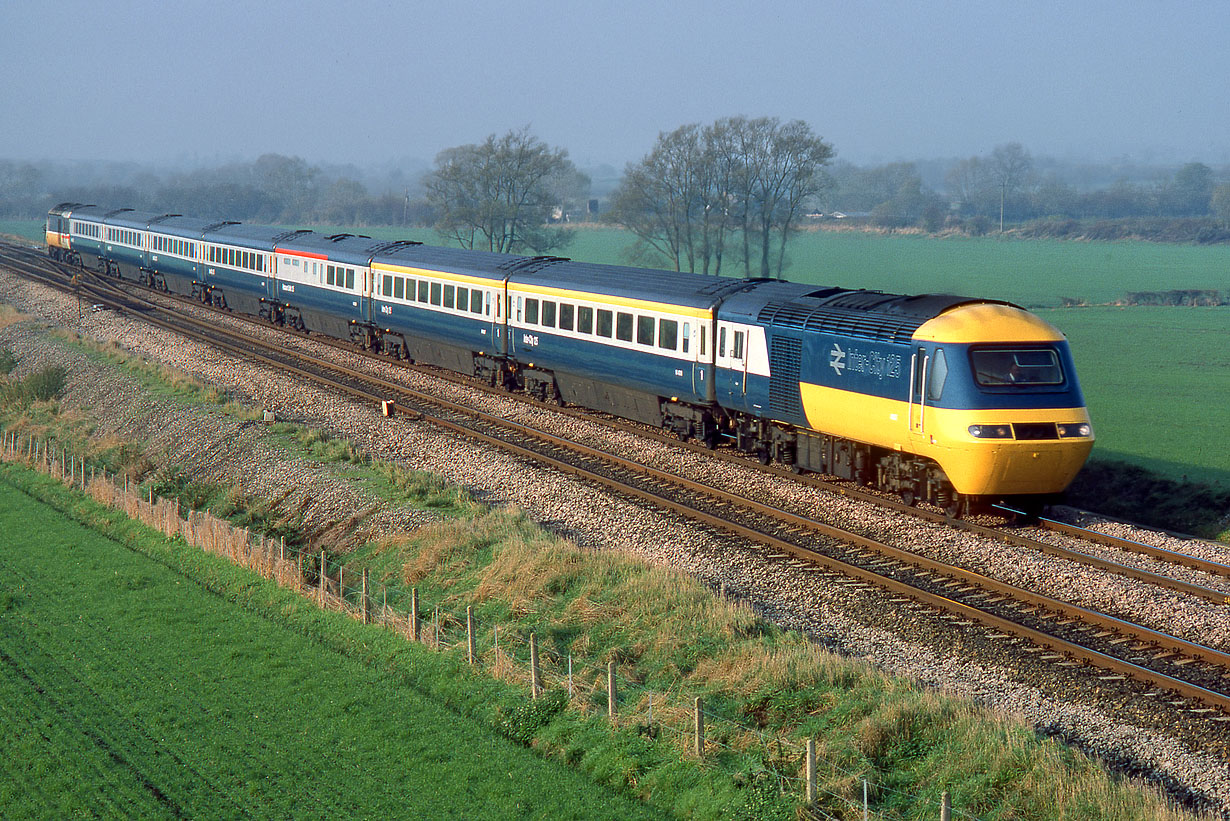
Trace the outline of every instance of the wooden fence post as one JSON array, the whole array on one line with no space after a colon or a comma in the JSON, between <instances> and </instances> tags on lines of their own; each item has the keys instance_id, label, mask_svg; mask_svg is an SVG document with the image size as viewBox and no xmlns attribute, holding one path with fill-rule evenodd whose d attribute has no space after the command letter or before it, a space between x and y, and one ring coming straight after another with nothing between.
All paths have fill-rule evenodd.
<instances>
[{"instance_id":1,"label":"wooden fence post","mask_svg":"<svg viewBox=\"0 0 1230 821\"><path fill-rule=\"evenodd\" d=\"M950 792L946 790L942 792L941 805L941 821L951 821L951 799Z\"/></svg>"},{"instance_id":2,"label":"wooden fence post","mask_svg":"<svg viewBox=\"0 0 1230 821\"><path fill-rule=\"evenodd\" d=\"M362 572L361 606L362 616L362 623L366 625L369 621L369 590L368 586L369 576L368 568L364 568Z\"/></svg>"},{"instance_id":3,"label":"wooden fence post","mask_svg":"<svg viewBox=\"0 0 1230 821\"><path fill-rule=\"evenodd\" d=\"M467 606L466 610L467 624L467 654L469 664L473 665L475 662L475 627L472 606Z\"/></svg>"},{"instance_id":4,"label":"wooden fence post","mask_svg":"<svg viewBox=\"0 0 1230 821\"><path fill-rule=\"evenodd\" d=\"M809 805L815 803L817 798L817 788L816 755L814 739L808 738L806 744L806 758L805 762L806 780L806 801Z\"/></svg>"},{"instance_id":5,"label":"wooden fence post","mask_svg":"<svg viewBox=\"0 0 1230 821\"><path fill-rule=\"evenodd\" d=\"M613 660L608 662L608 716L611 722L614 723L616 716L617 695L616 686L615 663Z\"/></svg>"},{"instance_id":6,"label":"wooden fence post","mask_svg":"<svg viewBox=\"0 0 1230 821\"><path fill-rule=\"evenodd\" d=\"M419 592L417 587L412 589L412 596L410 620L411 632L412 641L419 642L421 635L421 624L419 614Z\"/></svg>"},{"instance_id":7,"label":"wooden fence post","mask_svg":"<svg viewBox=\"0 0 1230 821\"><path fill-rule=\"evenodd\" d=\"M695 752L698 758L703 758L705 744L703 703L702 698L698 696L694 701Z\"/></svg>"},{"instance_id":8,"label":"wooden fence post","mask_svg":"<svg viewBox=\"0 0 1230 821\"><path fill-rule=\"evenodd\" d=\"M530 638L531 687L532 698L537 699L542 689L538 649L536 637L536 633L531 633Z\"/></svg>"},{"instance_id":9,"label":"wooden fence post","mask_svg":"<svg viewBox=\"0 0 1230 821\"><path fill-rule=\"evenodd\" d=\"M327 589L326 584L326 558L325 551L322 549L320 556L319 575L319 591L321 606L324 606Z\"/></svg>"}]
</instances>

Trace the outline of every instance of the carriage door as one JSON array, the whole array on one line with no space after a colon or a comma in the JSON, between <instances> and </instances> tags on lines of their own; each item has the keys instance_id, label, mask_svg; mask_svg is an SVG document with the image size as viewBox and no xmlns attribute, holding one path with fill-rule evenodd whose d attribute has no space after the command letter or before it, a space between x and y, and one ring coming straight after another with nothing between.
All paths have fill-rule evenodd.
<instances>
[{"instance_id":1,"label":"carriage door","mask_svg":"<svg viewBox=\"0 0 1230 821\"><path fill-rule=\"evenodd\" d=\"M362 269L363 282L360 297L360 309L359 313L362 320L370 323L372 320L371 310L372 306L372 294L374 275L369 267Z\"/></svg>"},{"instance_id":2,"label":"carriage door","mask_svg":"<svg viewBox=\"0 0 1230 821\"><path fill-rule=\"evenodd\" d=\"M724 368L723 377L722 393L731 407L741 408L746 405L747 349L747 336L745 330L738 330L731 324L719 323L717 360L720 367Z\"/></svg>"},{"instance_id":3,"label":"carriage door","mask_svg":"<svg viewBox=\"0 0 1230 821\"><path fill-rule=\"evenodd\" d=\"M925 433L925 415L926 399L925 386L929 369L930 360L924 347L918 347L913 355L911 365L909 413L909 421L911 433L921 435Z\"/></svg>"}]
</instances>

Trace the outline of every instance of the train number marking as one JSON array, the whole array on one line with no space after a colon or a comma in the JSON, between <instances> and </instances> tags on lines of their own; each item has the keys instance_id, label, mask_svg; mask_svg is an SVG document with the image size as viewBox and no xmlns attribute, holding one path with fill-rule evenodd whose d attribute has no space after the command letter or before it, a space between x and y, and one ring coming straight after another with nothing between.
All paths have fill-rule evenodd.
<instances>
[{"instance_id":1,"label":"train number marking","mask_svg":"<svg viewBox=\"0 0 1230 821\"><path fill-rule=\"evenodd\" d=\"M379 307L383 314L391 315L393 312L392 307L387 305L383 305Z\"/></svg>"},{"instance_id":2,"label":"train number marking","mask_svg":"<svg viewBox=\"0 0 1230 821\"><path fill-rule=\"evenodd\" d=\"M684 373L682 369L675 369L675 375L678 377L683 377Z\"/></svg>"},{"instance_id":3,"label":"train number marking","mask_svg":"<svg viewBox=\"0 0 1230 821\"><path fill-rule=\"evenodd\" d=\"M539 337L536 335L528 333L524 333L523 338L523 343L530 346L538 346L539 342Z\"/></svg>"},{"instance_id":4,"label":"train number marking","mask_svg":"<svg viewBox=\"0 0 1230 821\"><path fill-rule=\"evenodd\" d=\"M291 284L283 283L281 285L283 291L293 293L295 290L295 285Z\"/></svg>"}]
</instances>

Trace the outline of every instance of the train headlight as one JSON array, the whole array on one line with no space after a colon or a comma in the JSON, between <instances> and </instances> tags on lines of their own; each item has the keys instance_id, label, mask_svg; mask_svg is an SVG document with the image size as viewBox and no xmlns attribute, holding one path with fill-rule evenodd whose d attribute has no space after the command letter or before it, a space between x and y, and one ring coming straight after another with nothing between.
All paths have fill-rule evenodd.
<instances>
[{"instance_id":1,"label":"train headlight","mask_svg":"<svg viewBox=\"0 0 1230 821\"><path fill-rule=\"evenodd\" d=\"M971 425L968 429L969 433L976 438L985 439L1008 439L1012 438L1012 430L1010 425L1006 424L998 425Z\"/></svg>"},{"instance_id":2,"label":"train headlight","mask_svg":"<svg viewBox=\"0 0 1230 821\"><path fill-rule=\"evenodd\" d=\"M1070 424L1057 424L1058 437L1062 438L1087 437L1092 436L1092 429L1090 423L1074 423Z\"/></svg>"}]
</instances>

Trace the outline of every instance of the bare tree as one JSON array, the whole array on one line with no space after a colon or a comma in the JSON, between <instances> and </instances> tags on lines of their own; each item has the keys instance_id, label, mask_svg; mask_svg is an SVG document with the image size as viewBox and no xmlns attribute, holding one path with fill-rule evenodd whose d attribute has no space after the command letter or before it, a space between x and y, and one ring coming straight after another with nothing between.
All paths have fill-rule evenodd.
<instances>
[{"instance_id":1,"label":"bare tree","mask_svg":"<svg viewBox=\"0 0 1230 821\"><path fill-rule=\"evenodd\" d=\"M1023 188L1027 182L1033 166L1033 159L1020 143L1013 142L996 147L992 152L991 165L1000 190L1000 234L1004 229L1004 217L1005 203L1009 195Z\"/></svg>"},{"instance_id":2,"label":"bare tree","mask_svg":"<svg viewBox=\"0 0 1230 821\"><path fill-rule=\"evenodd\" d=\"M744 268L749 275L752 270L751 247L757 245L760 276L769 276L775 266L780 277L785 261L785 248L803 205L827 186L828 179L821 169L832 156L832 147L813 135L806 124L797 120L783 126L777 118L731 117L704 128L693 124L660 135L652 151L642 161L630 165L615 195L610 218L636 234L642 253L656 251L672 262L676 269L720 274L730 233L741 230Z\"/></svg>"},{"instance_id":3,"label":"bare tree","mask_svg":"<svg viewBox=\"0 0 1230 821\"><path fill-rule=\"evenodd\" d=\"M643 258L648 250L665 256L677 270L682 270L686 261L688 270L694 271L697 253L694 220L696 208L703 208L702 181L705 161L700 126L692 124L683 126L670 133L661 133L651 152L641 160L628 166L623 179L613 196L609 219L625 227L637 237L640 247L636 253Z\"/></svg>"},{"instance_id":4,"label":"bare tree","mask_svg":"<svg viewBox=\"0 0 1230 821\"><path fill-rule=\"evenodd\" d=\"M459 146L440 152L435 161L435 169L424 178L427 199L437 212L437 228L455 239L465 248L483 247L494 252L515 253L527 250L542 254L559 248L571 241L572 232L548 227L548 222L559 201L561 189L576 178L577 172L564 149L550 148L526 129L511 130L501 137L490 135L483 143Z\"/></svg>"}]
</instances>

